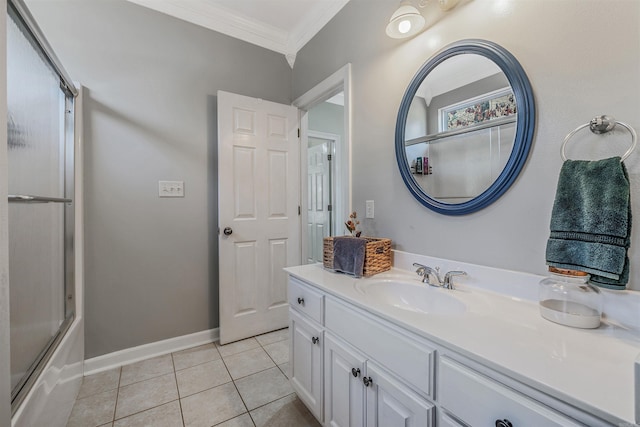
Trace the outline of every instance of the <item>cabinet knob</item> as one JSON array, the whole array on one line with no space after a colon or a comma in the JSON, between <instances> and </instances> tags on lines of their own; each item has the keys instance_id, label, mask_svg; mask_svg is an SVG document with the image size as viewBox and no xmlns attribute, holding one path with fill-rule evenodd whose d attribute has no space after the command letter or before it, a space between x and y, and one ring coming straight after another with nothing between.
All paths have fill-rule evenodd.
<instances>
[{"instance_id":1,"label":"cabinet knob","mask_svg":"<svg viewBox=\"0 0 640 427\"><path fill-rule=\"evenodd\" d=\"M223 231L223 234L227 236L231 235L233 232L232 228L230 227L225 227Z\"/></svg>"},{"instance_id":2,"label":"cabinet knob","mask_svg":"<svg viewBox=\"0 0 640 427\"><path fill-rule=\"evenodd\" d=\"M352 374L354 377L358 377L360 373L361 372L359 368L352 368Z\"/></svg>"},{"instance_id":3,"label":"cabinet knob","mask_svg":"<svg viewBox=\"0 0 640 427\"><path fill-rule=\"evenodd\" d=\"M495 422L495 426L498 427L513 427L512 423L508 420L506 419L502 420L496 420Z\"/></svg>"},{"instance_id":4,"label":"cabinet knob","mask_svg":"<svg viewBox=\"0 0 640 427\"><path fill-rule=\"evenodd\" d=\"M313 344L317 344L319 341L319 337L312 337L312 342Z\"/></svg>"},{"instance_id":5,"label":"cabinet knob","mask_svg":"<svg viewBox=\"0 0 640 427\"><path fill-rule=\"evenodd\" d=\"M366 387L369 387L373 382L371 378L372 377L363 377L363 382Z\"/></svg>"},{"instance_id":6,"label":"cabinet knob","mask_svg":"<svg viewBox=\"0 0 640 427\"><path fill-rule=\"evenodd\" d=\"M300 297L299 298L298 296L297 301L299 305L304 305L304 298Z\"/></svg>"}]
</instances>

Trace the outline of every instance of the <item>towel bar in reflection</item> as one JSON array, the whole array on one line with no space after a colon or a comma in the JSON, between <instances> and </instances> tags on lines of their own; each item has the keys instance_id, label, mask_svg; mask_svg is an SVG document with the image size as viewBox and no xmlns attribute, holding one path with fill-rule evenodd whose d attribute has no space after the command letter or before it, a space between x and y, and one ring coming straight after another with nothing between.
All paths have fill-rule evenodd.
<instances>
[{"instance_id":1,"label":"towel bar in reflection","mask_svg":"<svg viewBox=\"0 0 640 427\"><path fill-rule=\"evenodd\" d=\"M616 120L610 116L603 115L594 118L588 123L579 126L568 134L565 138L561 148L561 154L563 161L567 160L565 149L568 142L576 133L588 126L592 132L596 134L601 134L606 133L614 129L617 124L628 130L631 135L632 139L631 145L621 158L622 162L632 153L636 146L637 140L637 133L632 127L625 123Z\"/></svg>"}]
</instances>

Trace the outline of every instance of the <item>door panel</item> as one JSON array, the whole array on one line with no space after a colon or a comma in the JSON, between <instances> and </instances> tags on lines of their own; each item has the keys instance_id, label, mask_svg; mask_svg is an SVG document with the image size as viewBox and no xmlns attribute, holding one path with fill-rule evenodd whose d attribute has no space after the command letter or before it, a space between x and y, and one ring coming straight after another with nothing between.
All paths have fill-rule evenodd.
<instances>
[{"instance_id":1,"label":"door panel","mask_svg":"<svg viewBox=\"0 0 640 427\"><path fill-rule=\"evenodd\" d=\"M323 254L323 238L330 235L330 229L331 213L328 206L332 204L331 195L331 165L328 157L332 150L331 140L309 137L310 146L307 151L307 184L308 192L307 215L308 245L306 263L322 262Z\"/></svg>"},{"instance_id":2,"label":"door panel","mask_svg":"<svg viewBox=\"0 0 640 427\"><path fill-rule=\"evenodd\" d=\"M300 264L299 195L299 141L297 135L297 111L294 107L218 91L218 153L219 227L222 232L219 236L220 322L220 340L222 344L285 327L288 325L286 287L286 276L281 268Z\"/></svg>"},{"instance_id":3,"label":"door panel","mask_svg":"<svg viewBox=\"0 0 640 427\"><path fill-rule=\"evenodd\" d=\"M322 363L323 352L322 348L324 339L322 330L296 313L290 310L290 329L291 333L290 354L290 380L292 386L300 398L307 406L315 417L322 422L322 395L323 391L322 376Z\"/></svg>"},{"instance_id":4,"label":"door panel","mask_svg":"<svg viewBox=\"0 0 640 427\"><path fill-rule=\"evenodd\" d=\"M373 427L383 426L388 427L428 427L433 425L434 406L429 403L402 384L396 379L371 362L367 361L366 374L372 381L366 389L367 412L366 427Z\"/></svg>"},{"instance_id":5,"label":"door panel","mask_svg":"<svg viewBox=\"0 0 640 427\"><path fill-rule=\"evenodd\" d=\"M325 407L326 425L333 427L360 427L364 425L364 385L362 379L365 368L365 357L354 350L347 348L343 343L326 333L325 338ZM356 369L356 376L353 375L352 369Z\"/></svg>"}]
</instances>

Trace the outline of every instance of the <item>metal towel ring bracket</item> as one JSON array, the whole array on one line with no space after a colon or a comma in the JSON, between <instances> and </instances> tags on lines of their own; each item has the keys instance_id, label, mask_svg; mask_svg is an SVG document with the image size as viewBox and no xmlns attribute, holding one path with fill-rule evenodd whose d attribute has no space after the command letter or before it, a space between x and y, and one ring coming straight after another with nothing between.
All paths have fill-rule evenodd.
<instances>
[{"instance_id":1,"label":"metal towel ring bracket","mask_svg":"<svg viewBox=\"0 0 640 427\"><path fill-rule=\"evenodd\" d=\"M623 162L635 149L637 141L637 133L632 127L625 123L616 120L610 116L603 115L598 117L593 118L589 123L581 125L568 134L565 138L561 148L561 154L563 161L567 160L565 152L565 148L569 140L579 131L588 126L592 132L596 134L601 134L606 133L614 129L617 124L627 129L631 135L632 139L632 143L630 147L621 158Z\"/></svg>"}]
</instances>

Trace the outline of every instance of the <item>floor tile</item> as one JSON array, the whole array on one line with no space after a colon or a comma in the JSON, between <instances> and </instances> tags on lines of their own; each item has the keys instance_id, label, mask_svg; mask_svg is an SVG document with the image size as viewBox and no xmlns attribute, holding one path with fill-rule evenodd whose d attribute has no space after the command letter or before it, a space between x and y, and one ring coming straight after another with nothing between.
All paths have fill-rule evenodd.
<instances>
[{"instance_id":1,"label":"floor tile","mask_svg":"<svg viewBox=\"0 0 640 427\"><path fill-rule=\"evenodd\" d=\"M151 426L156 427L182 427L183 425L181 410L178 400L156 407L116 421L114 422L113 427L147 427Z\"/></svg>"},{"instance_id":2,"label":"floor tile","mask_svg":"<svg viewBox=\"0 0 640 427\"><path fill-rule=\"evenodd\" d=\"M186 427L209 427L234 418L246 412L246 408L241 399L233 383L228 383L223 385L192 395L181 400L184 422Z\"/></svg>"},{"instance_id":3,"label":"floor tile","mask_svg":"<svg viewBox=\"0 0 640 427\"><path fill-rule=\"evenodd\" d=\"M120 388L118 398L116 410L116 419L155 407L178 399L178 393L176 384L175 375L173 373L125 386Z\"/></svg>"},{"instance_id":4,"label":"floor tile","mask_svg":"<svg viewBox=\"0 0 640 427\"><path fill-rule=\"evenodd\" d=\"M276 367L272 368L235 381L238 390L248 409L251 410L293 393L293 391L286 376Z\"/></svg>"},{"instance_id":5,"label":"floor tile","mask_svg":"<svg viewBox=\"0 0 640 427\"><path fill-rule=\"evenodd\" d=\"M263 346L287 339L289 338L289 328L285 328L254 337L259 343Z\"/></svg>"},{"instance_id":6,"label":"floor tile","mask_svg":"<svg viewBox=\"0 0 640 427\"><path fill-rule=\"evenodd\" d=\"M229 356L223 356L223 360L227 367L231 376L234 380L275 366L272 360L262 348L255 348L257 349L250 350Z\"/></svg>"},{"instance_id":7,"label":"floor tile","mask_svg":"<svg viewBox=\"0 0 640 427\"><path fill-rule=\"evenodd\" d=\"M84 377L82 383L78 396L78 398L83 398L95 394L118 388L120 377L120 367Z\"/></svg>"},{"instance_id":8,"label":"floor tile","mask_svg":"<svg viewBox=\"0 0 640 427\"><path fill-rule=\"evenodd\" d=\"M177 383L180 397L185 397L223 384L231 381L231 378L222 360L216 360L182 370L176 372Z\"/></svg>"},{"instance_id":9,"label":"floor tile","mask_svg":"<svg viewBox=\"0 0 640 427\"><path fill-rule=\"evenodd\" d=\"M288 362L280 365L278 365L278 366L284 375L288 378L289 378L289 362Z\"/></svg>"},{"instance_id":10,"label":"floor tile","mask_svg":"<svg viewBox=\"0 0 640 427\"><path fill-rule=\"evenodd\" d=\"M166 374L174 372L173 363L171 355L167 353L167 355L160 356L123 366L120 383L120 387L146 380Z\"/></svg>"},{"instance_id":11,"label":"floor tile","mask_svg":"<svg viewBox=\"0 0 640 427\"><path fill-rule=\"evenodd\" d=\"M220 353L222 357L243 352L255 348L260 347L260 345L255 338L249 338L247 339L231 343L224 345L220 345L219 342L220 341L216 342L217 348Z\"/></svg>"},{"instance_id":12,"label":"floor tile","mask_svg":"<svg viewBox=\"0 0 640 427\"><path fill-rule=\"evenodd\" d=\"M116 404L117 393L117 389L114 389L84 398L76 400L66 427L93 427L100 426L113 420L114 412Z\"/></svg>"},{"instance_id":13,"label":"floor tile","mask_svg":"<svg viewBox=\"0 0 640 427\"><path fill-rule=\"evenodd\" d=\"M319 427L321 426L314 417L294 393L290 395L270 403L254 410L250 412L256 427Z\"/></svg>"},{"instance_id":14,"label":"floor tile","mask_svg":"<svg viewBox=\"0 0 640 427\"><path fill-rule=\"evenodd\" d=\"M176 371L195 366L207 362L220 359L221 357L214 343L208 344L196 347L173 353L173 360Z\"/></svg>"},{"instance_id":15,"label":"floor tile","mask_svg":"<svg viewBox=\"0 0 640 427\"><path fill-rule=\"evenodd\" d=\"M268 353L276 365L280 365L289 361L289 341L288 339L280 341L270 344L263 346L264 350Z\"/></svg>"},{"instance_id":16,"label":"floor tile","mask_svg":"<svg viewBox=\"0 0 640 427\"><path fill-rule=\"evenodd\" d=\"M253 423L252 419L248 413L245 414L222 423L215 426L216 427L254 427L254 423Z\"/></svg>"}]
</instances>

